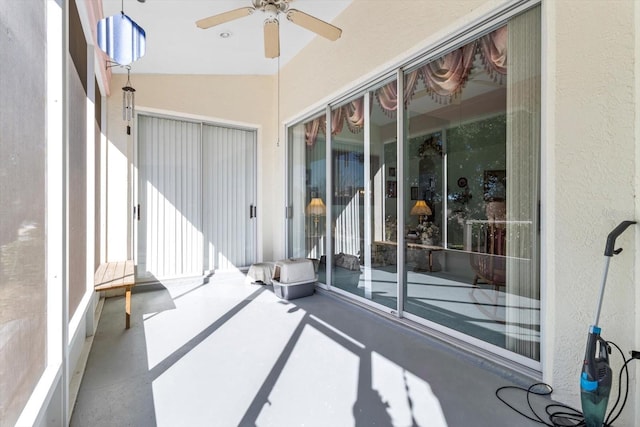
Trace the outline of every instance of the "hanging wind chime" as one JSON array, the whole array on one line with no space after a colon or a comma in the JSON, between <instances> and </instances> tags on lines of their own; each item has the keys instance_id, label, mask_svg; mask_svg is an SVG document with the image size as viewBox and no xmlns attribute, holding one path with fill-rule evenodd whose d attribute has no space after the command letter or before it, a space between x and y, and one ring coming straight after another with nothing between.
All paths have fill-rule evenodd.
<instances>
[{"instance_id":1,"label":"hanging wind chime","mask_svg":"<svg viewBox=\"0 0 640 427\"><path fill-rule=\"evenodd\" d=\"M124 87L122 87L123 95L123 120L127 120L127 135L131 135L131 122L135 115L135 89L131 86L130 79L130 72L131 68L130 64L144 56L146 48L146 31L124 13L123 2L120 14L110 16L99 21L97 25L97 43L101 50L105 52L110 59L107 66L122 66L127 68L127 81Z\"/></svg>"},{"instance_id":2,"label":"hanging wind chime","mask_svg":"<svg viewBox=\"0 0 640 427\"><path fill-rule=\"evenodd\" d=\"M135 89L131 86L130 77L130 68L131 67L127 66L127 81L124 87L122 87L123 95L123 100L122 104L123 112L123 120L127 120L127 135L131 135L131 127L130 125L131 121L135 115Z\"/></svg>"}]
</instances>

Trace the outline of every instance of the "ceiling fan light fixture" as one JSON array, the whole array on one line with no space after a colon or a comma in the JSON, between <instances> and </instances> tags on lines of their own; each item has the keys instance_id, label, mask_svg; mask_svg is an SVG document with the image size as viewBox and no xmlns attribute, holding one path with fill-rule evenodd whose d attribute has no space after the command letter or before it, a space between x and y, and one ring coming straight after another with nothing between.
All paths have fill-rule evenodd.
<instances>
[{"instance_id":1,"label":"ceiling fan light fixture","mask_svg":"<svg viewBox=\"0 0 640 427\"><path fill-rule=\"evenodd\" d=\"M278 15L279 11L278 7L273 4L268 4L266 5L265 5L263 10L267 15L267 19L276 19L277 15Z\"/></svg>"}]
</instances>

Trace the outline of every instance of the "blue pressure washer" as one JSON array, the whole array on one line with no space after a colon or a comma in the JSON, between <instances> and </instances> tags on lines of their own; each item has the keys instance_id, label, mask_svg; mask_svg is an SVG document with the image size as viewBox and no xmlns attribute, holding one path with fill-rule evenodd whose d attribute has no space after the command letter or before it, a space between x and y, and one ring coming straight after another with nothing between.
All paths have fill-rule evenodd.
<instances>
[{"instance_id":1,"label":"blue pressure washer","mask_svg":"<svg viewBox=\"0 0 640 427\"><path fill-rule=\"evenodd\" d=\"M610 348L606 341L600 336L601 329L598 325L610 260L614 255L618 255L623 248L614 249L616 238L620 235L630 226L637 223L633 221L623 221L608 235L605 250L605 265L595 320L594 324L589 329L587 343L580 381L582 410L586 427L602 427L604 422L609 398L612 380L612 373L609 363Z\"/></svg>"}]
</instances>

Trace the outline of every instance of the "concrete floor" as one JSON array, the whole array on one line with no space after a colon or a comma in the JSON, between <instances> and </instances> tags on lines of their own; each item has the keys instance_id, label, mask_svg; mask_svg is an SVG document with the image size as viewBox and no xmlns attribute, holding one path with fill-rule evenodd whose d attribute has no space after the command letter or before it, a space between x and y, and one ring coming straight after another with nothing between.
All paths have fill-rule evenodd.
<instances>
[{"instance_id":1,"label":"concrete floor","mask_svg":"<svg viewBox=\"0 0 640 427\"><path fill-rule=\"evenodd\" d=\"M491 366L483 361L342 300L320 293L288 302L277 299L270 286L246 284L241 273L223 273L204 280L184 280L136 287L133 292L131 329L124 330L124 297L107 298L104 306L72 416L72 426L357 426L468 426L483 427L540 425L517 414L498 400L493 393L498 387L509 385L527 386L529 380ZM523 395L514 394L510 400L521 409L527 407Z\"/></svg>"}]
</instances>

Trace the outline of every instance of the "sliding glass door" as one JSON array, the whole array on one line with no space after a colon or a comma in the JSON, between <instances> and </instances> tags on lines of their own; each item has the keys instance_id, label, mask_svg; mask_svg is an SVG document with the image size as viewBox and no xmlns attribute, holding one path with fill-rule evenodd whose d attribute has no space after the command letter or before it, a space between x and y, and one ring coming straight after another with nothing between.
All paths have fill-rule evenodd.
<instances>
[{"instance_id":1,"label":"sliding glass door","mask_svg":"<svg viewBox=\"0 0 640 427\"><path fill-rule=\"evenodd\" d=\"M538 209L540 197L540 7L535 7L461 44L457 41L439 53L414 62L394 74L403 77L399 85L395 78L381 79L315 117L290 129L290 198L295 206L290 229L290 253L319 259L321 281L331 289L374 304L390 312L505 354L505 350L534 361L540 361L540 320L539 241ZM304 212L305 221L295 219L298 212Z\"/></svg>"},{"instance_id":2,"label":"sliding glass door","mask_svg":"<svg viewBox=\"0 0 640 427\"><path fill-rule=\"evenodd\" d=\"M320 283L327 284L326 269L327 240L326 235L327 200L326 175L326 159L325 114L323 113L290 128L288 134L288 157L289 165L287 173L289 204L287 208L287 247L288 256L296 258L309 258L315 260L318 270L318 279Z\"/></svg>"},{"instance_id":3,"label":"sliding glass door","mask_svg":"<svg viewBox=\"0 0 640 427\"><path fill-rule=\"evenodd\" d=\"M365 105L366 118L364 135L368 170L364 171L367 178L366 192L367 196L365 203L366 233L363 261L364 279L361 286L362 296L391 310L397 310L398 289L397 284L398 280L397 249L398 242L397 225L397 204L399 187L398 182L399 177L396 151L397 95L397 82L395 78L390 78L370 88L367 93L368 105Z\"/></svg>"},{"instance_id":4,"label":"sliding glass door","mask_svg":"<svg viewBox=\"0 0 640 427\"><path fill-rule=\"evenodd\" d=\"M360 125L358 132L352 132L349 126L344 126L346 117L359 111L364 113L363 97L355 99L331 109L331 187L331 225L333 240L333 262L331 286L356 295L364 296L364 280L365 218L365 171L368 161L365 154L364 134Z\"/></svg>"},{"instance_id":5,"label":"sliding glass door","mask_svg":"<svg viewBox=\"0 0 640 427\"><path fill-rule=\"evenodd\" d=\"M408 228L404 311L408 314L538 361L540 324L537 209L539 201L539 144L540 78L539 9L534 9L483 36L441 56L417 65L405 73L405 86L413 86L405 107L408 135L403 142L409 165L405 169L406 183L411 183L411 208L406 211L405 220Z\"/></svg>"}]
</instances>

